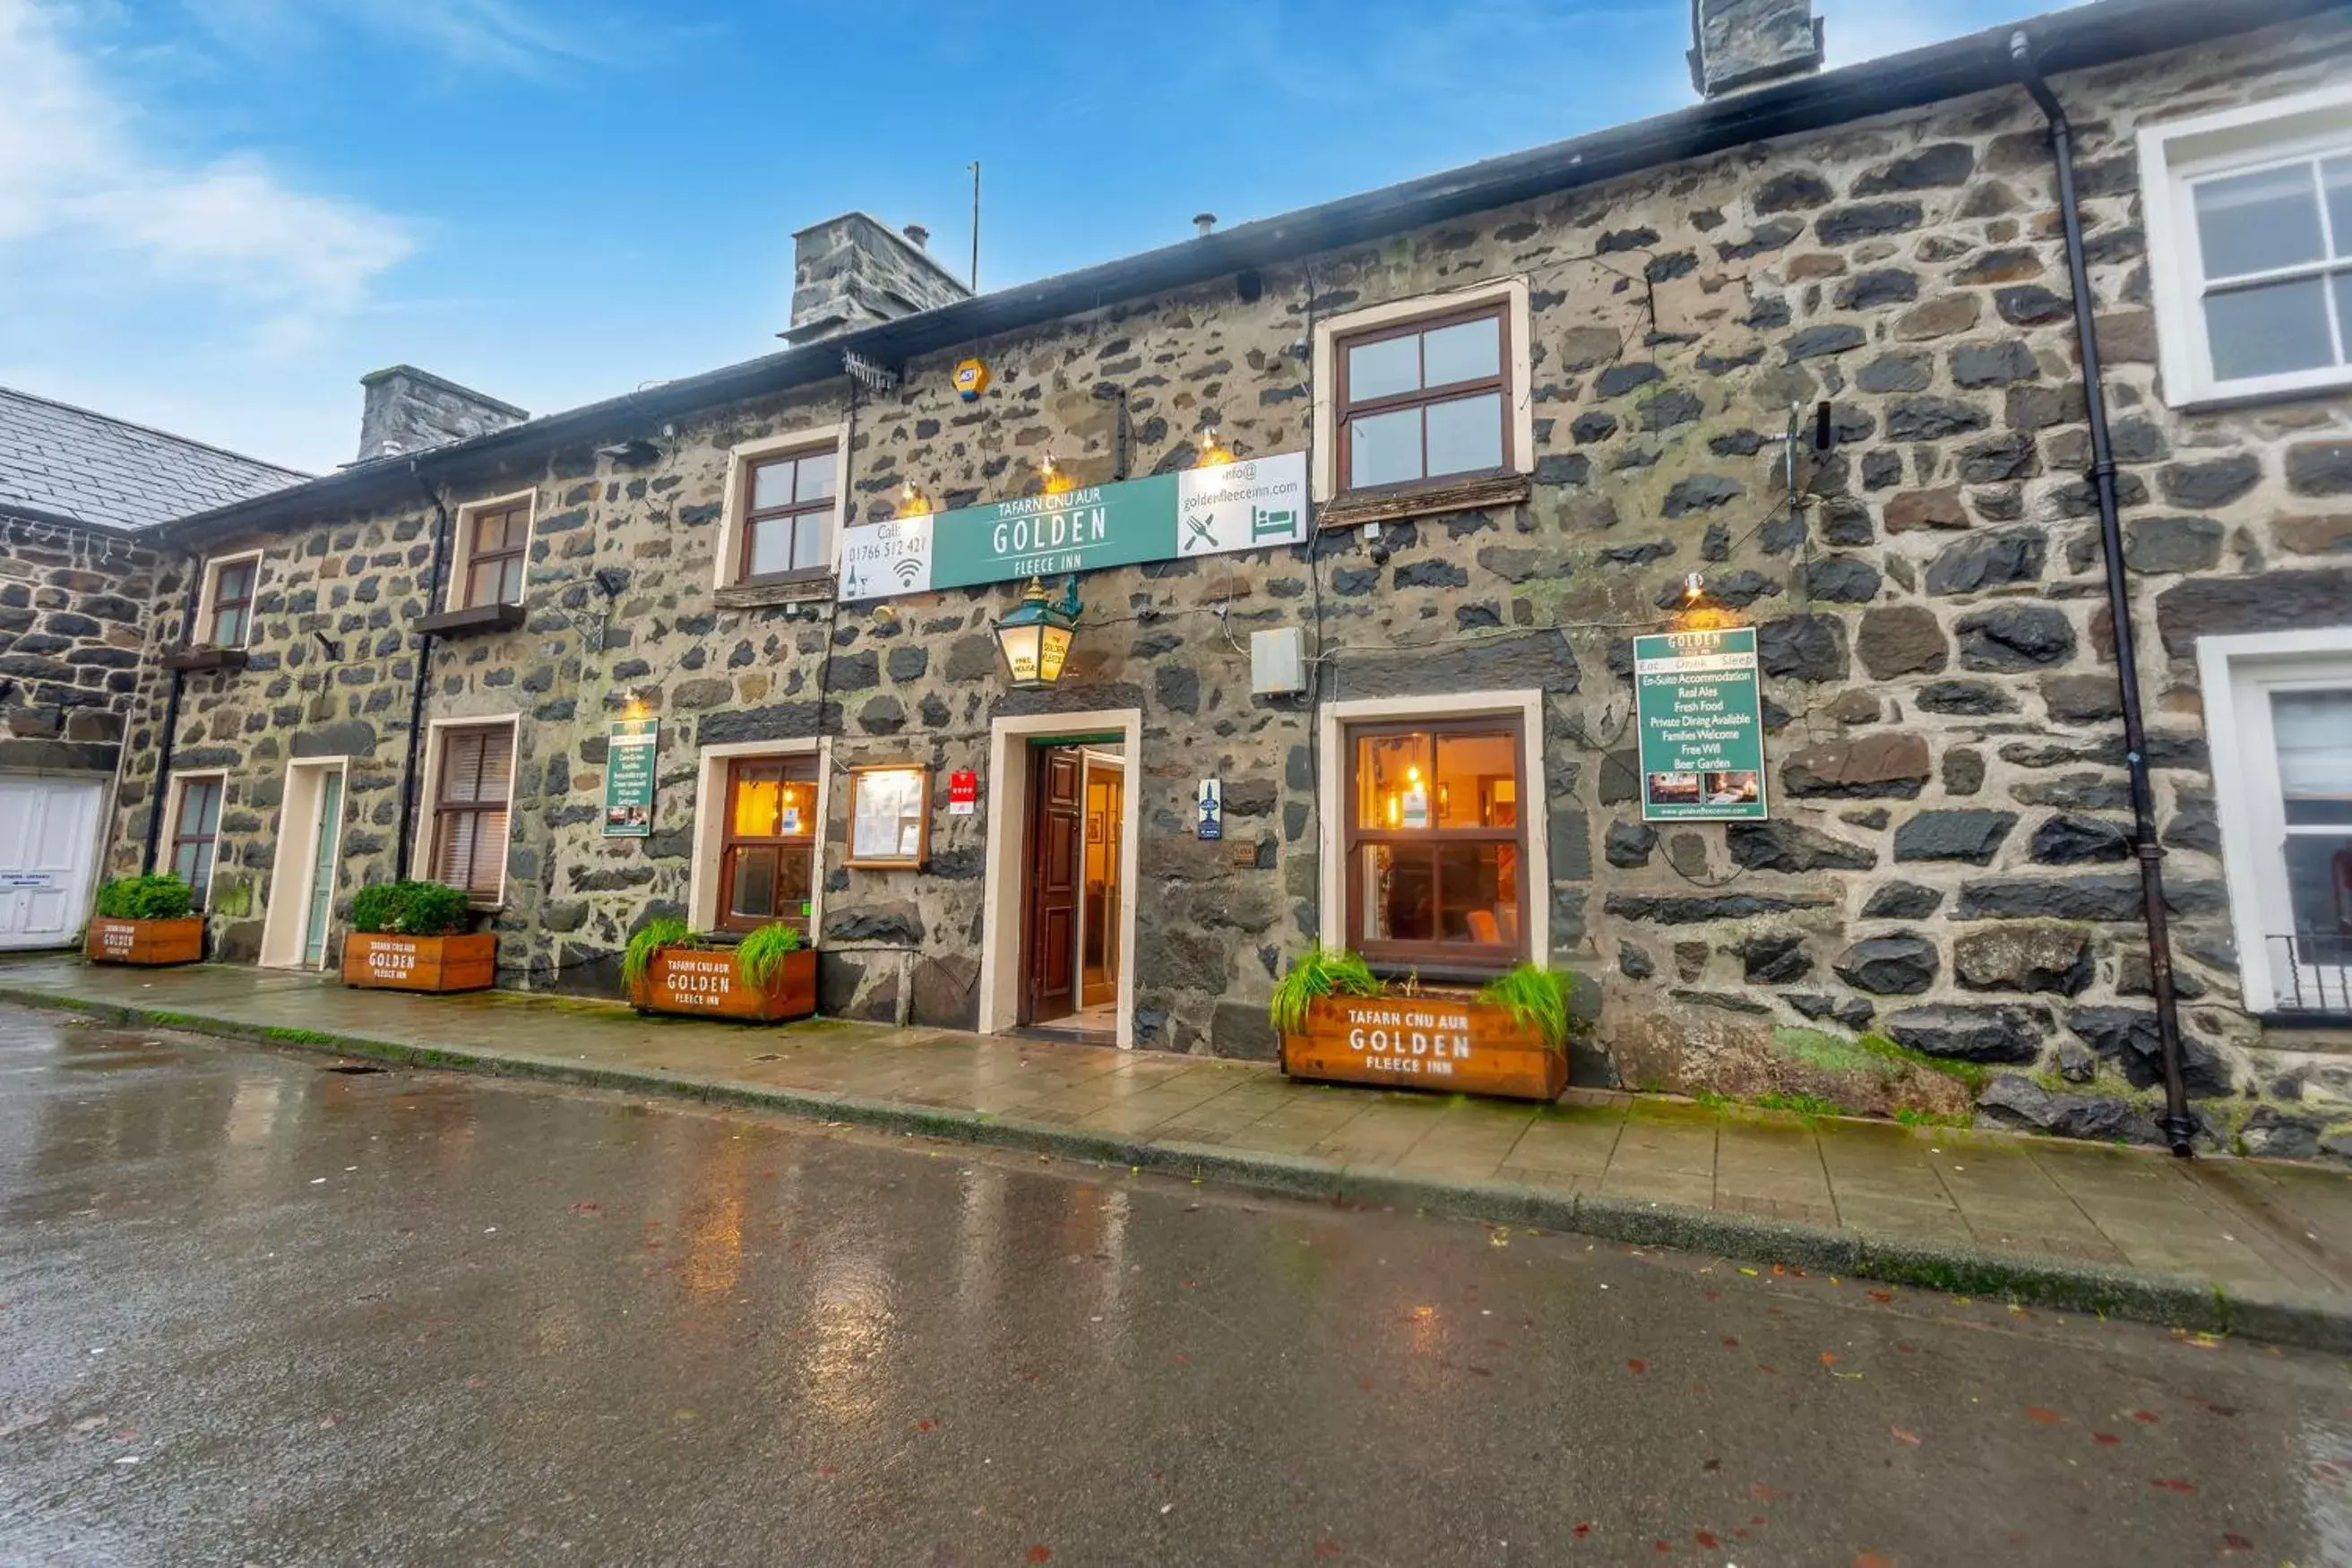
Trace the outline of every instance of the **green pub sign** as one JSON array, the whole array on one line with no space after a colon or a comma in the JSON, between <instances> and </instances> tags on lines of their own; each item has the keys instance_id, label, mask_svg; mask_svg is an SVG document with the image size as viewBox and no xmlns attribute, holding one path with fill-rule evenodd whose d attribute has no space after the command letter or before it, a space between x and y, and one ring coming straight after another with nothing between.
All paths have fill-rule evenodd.
<instances>
[{"instance_id":1,"label":"green pub sign","mask_svg":"<svg viewBox=\"0 0 2352 1568\"><path fill-rule=\"evenodd\" d=\"M1759 820L1768 816L1756 632L1751 627L1641 637L1633 639L1643 807L1644 820Z\"/></svg>"},{"instance_id":2,"label":"green pub sign","mask_svg":"<svg viewBox=\"0 0 2352 1568\"><path fill-rule=\"evenodd\" d=\"M619 719L611 723L608 737L604 836L609 837L645 837L649 836L655 799L656 763L659 721L657 718Z\"/></svg>"}]
</instances>

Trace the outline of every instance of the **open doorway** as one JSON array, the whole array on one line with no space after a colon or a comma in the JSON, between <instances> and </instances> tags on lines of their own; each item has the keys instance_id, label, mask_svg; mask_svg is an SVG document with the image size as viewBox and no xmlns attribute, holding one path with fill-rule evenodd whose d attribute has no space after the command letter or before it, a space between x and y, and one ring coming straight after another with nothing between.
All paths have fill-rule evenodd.
<instances>
[{"instance_id":1,"label":"open doorway","mask_svg":"<svg viewBox=\"0 0 2352 1568\"><path fill-rule=\"evenodd\" d=\"M985 838L977 1023L982 1033L1025 1032L1042 1023L1052 1037L1131 1047L1136 1043L1139 832L1142 715L1133 708L999 716L992 720L982 787ZM1098 868L1090 868L1087 850L1088 795L1097 796L1104 851ZM1101 934L1091 953L1084 944L1090 924ZM1035 960L1049 965L1041 979ZM1056 858L1041 868L1040 854Z\"/></svg>"},{"instance_id":2,"label":"open doorway","mask_svg":"<svg viewBox=\"0 0 2352 1568\"><path fill-rule=\"evenodd\" d=\"M1024 891L1024 980L1020 1021L1024 1026L1103 1044L1116 1043L1125 924L1122 868L1127 786L1124 737L1114 735L1041 739L1029 743Z\"/></svg>"},{"instance_id":3,"label":"open doorway","mask_svg":"<svg viewBox=\"0 0 2352 1568\"><path fill-rule=\"evenodd\" d=\"M347 758L295 759L286 771L279 831L258 961L267 967L327 968L333 955L330 940L344 811Z\"/></svg>"}]
</instances>

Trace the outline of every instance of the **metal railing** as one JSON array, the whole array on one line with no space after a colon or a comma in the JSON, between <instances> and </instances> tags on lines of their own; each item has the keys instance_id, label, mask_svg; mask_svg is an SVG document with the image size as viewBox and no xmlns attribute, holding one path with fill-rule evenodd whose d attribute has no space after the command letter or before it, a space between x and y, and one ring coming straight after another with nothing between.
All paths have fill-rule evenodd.
<instances>
[{"instance_id":1,"label":"metal railing","mask_svg":"<svg viewBox=\"0 0 2352 1568\"><path fill-rule=\"evenodd\" d=\"M2276 1013L2352 1015L2352 935L2325 932L2301 932L2266 937L2273 995L2273 1009Z\"/></svg>"}]
</instances>

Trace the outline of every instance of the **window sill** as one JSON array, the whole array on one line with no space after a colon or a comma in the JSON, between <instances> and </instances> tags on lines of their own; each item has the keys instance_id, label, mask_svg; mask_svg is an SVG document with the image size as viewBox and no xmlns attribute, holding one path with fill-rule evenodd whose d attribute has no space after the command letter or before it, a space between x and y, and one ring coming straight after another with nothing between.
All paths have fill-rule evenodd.
<instances>
[{"instance_id":1,"label":"window sill","mask_svg":"<svg viewBox=\"0 0 2352 1568\"><path fill-rule=\"evenodd\" d=\"M2227 385L2198 384L2176 399L2167 398L2167 406L2180 414L2202 414L2299 402L2340 395L2352 388L2352 374L2339 371L2325 378L2287 384Z\"/></svg>"},{"instance_id":2,"label":"window sill","mask_svg":"<svg viewBox=\"0 0 2352 1568\"><path fill-rule=\"evenodd\" d=\"M1531 478L1526 474L1490 475L1391 492L1352 493L1341 496L1318 508L1316 521L1320 530L1344 530L1374 523L1435 514L1515 504L1525 501L1531 492Z\"/></svg>"},{"instance_id":3,"label":"window sill","mask_svg":"<svg viewBox=\"0 0 2352 1568\"><path fill-rule=\"evenodd\" d=\"M790 604L827 601L835 597L835 579L830 572L802 576L769 578L736 583L717 590L713 601L719 608L752 608Z\"/></svg>"},{"instance_id":4,"label":"window sill","mask_svg":"<svg viewBox=\"0 0 2352 1568\"><path fill-rule=\"evenodd\" d=\"M1375 976L1383 980L1417 979L1424 987L1442 993L1469 994L1509 972L1520 960L1516 959L1486 964L1473 963L1445 965L1371 960L1367 963Z\"/></svg>"},{"instance_id":5,"label":"window sill","mask_svg":"<svg viewBox=\"0 0 2352 1568\"><path fill-rule=\"evenodd\" d=\"M525 605L502 603L454 609L422 617L415 624L416 630L446 637L484 632L511 630L522 626L526 618Z\"/></svg>"},{"instance_id":6,"label":"window sill","mask_svg":"<svg viewBox=\"0 0 2352 1568\"><path fill-rule=\"evenodd\" d=\"M249 651L243 647L223 647L205 646L193 646L173 650L163 656L160 663L165 669L186 672L242 669L249 663Z\"/></svg>"}]
</instances>

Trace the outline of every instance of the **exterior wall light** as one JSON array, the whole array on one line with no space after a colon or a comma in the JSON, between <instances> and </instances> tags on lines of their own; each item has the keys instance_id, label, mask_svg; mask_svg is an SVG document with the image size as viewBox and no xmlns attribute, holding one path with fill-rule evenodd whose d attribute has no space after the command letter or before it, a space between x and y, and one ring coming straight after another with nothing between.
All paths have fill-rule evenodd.
<instances>
[{"instance_id":1,"label":"exterior wall light","mask_svg":"<svg viewBox=\"0 0 2352 1568\"><path fill-rule=\"evenodd\" d=\"M910 480L903 484L896 514L899 518L929 515L933 510L931 503Z\"/></svg>"},{"instance_id":2,"label":"exterior wall light","mask_svg":"<svg viewBox=\"0 0 2352 1568\"><path fill-rule=\"evenodd\" d=\"M1050 689L1059 680L1082 609L1076 575L1066 578L1061 601L1050 601L1041 577L1033 577L1021 604L993 626L1012 688L1027 689Z\"/></svg>"},{"instance_id":3,"label":"exterior wall light","mask_svg":"<svg viewBox=\"0 0 2352 1568\"><path fill-rule=\"evenodd\" d=\"M1057 466L1051 455L1041 459L1039 468L1043 479L1044 493L1049 495L1062 494L1076 489L1078 481Z\"/></svg>"},{"instance_id":4,"label":"exterior wall light","mask_svg":"<svg viewBox=\"0 0 2352 1568\"><path fill-rule=\"evenodd\" d=\"M1200 465L1205 467L1227 464L1235 460L1235 455L1221 443L1217 430L1213 426L1200 437Z\"/></svg>"}]
</instances>

